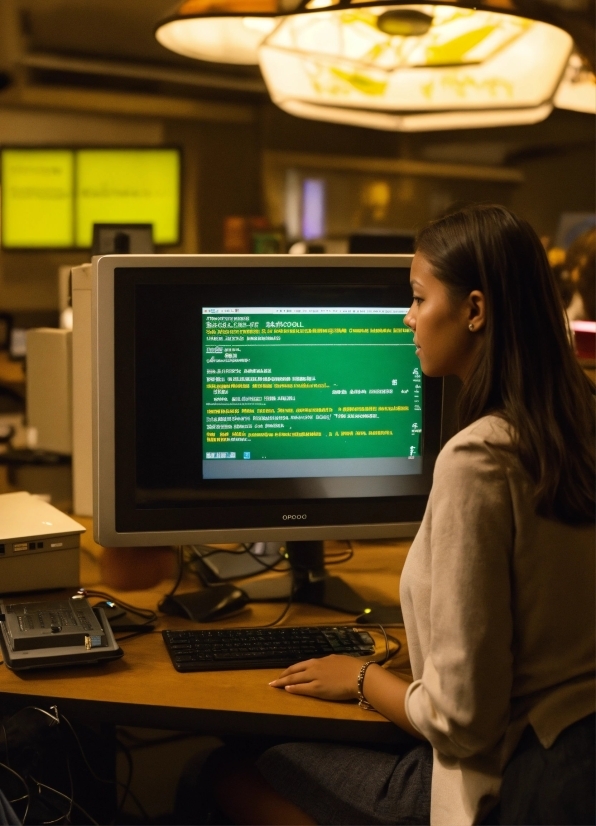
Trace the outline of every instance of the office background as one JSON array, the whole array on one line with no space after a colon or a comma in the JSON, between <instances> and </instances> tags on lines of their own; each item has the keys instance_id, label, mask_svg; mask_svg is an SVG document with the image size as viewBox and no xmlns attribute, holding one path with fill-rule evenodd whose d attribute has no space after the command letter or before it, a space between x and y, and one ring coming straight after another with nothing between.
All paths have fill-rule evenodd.
<instances>
[{"instance_id":1,"label":"office background","mask_svg":"<svg viewBox=\"0 0 596 826\"><path fill-rule=\"evenodd\" d=\"M183 149L182 243L164 252L224 252L224 219L228 216L266 216L273 227L284 221L283 192L289 170L327 183L327 235L337 241L359 226L413 229L460 200L496 200L527 216L539 233L553 238L562 212L594 212L594 116L557 108L544 122L526 126L413 133L397 133L305 120L286 115L270 101L258 69L194 61L165 50L153 37L154 24L170 9L166 1L120 3L113 0L42 2L35 0L1 0L3 24L0 28L0 65L6 85L0 93L0 145L55 146L179 146ZM0 308L18 313L57 310L57 266L82 263L90 257L83 252L4 251L0 251Z\"/></svg>"}]
</instances>

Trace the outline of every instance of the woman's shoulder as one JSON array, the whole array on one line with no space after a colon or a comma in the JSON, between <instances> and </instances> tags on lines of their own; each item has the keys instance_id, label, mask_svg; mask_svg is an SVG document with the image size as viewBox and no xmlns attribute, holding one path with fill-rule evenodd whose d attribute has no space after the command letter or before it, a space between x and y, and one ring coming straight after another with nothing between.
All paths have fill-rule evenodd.
<instances>
[{"instance_id":1,"label":"woman's shoulder","mask_svg":"<svg viewBox=\"0 0 596 826\"><path fill-rule=\"evenodd\" d=\"M511 447L513 440L511 426L504 417L497 414L490 414L480 418L458 432L445 444L441 452L454 452L458 449L467 447L504 448Z\"/></svg>"},{"instance_id":2,"label":"woman's shoulder","mask_svg":"<svg viewBox=\"0 0 596 826\"><path fill-rule=\"evenodd\" d=\"M501 416L492 414L480 418L457 433L444 445L438 457L435 472L435 479L437 473L460 472L483 466L497 468L502 472L505 466L511 458L511 448L513 444L513 439L510 424Z\"/></svg>"}]
</instances>

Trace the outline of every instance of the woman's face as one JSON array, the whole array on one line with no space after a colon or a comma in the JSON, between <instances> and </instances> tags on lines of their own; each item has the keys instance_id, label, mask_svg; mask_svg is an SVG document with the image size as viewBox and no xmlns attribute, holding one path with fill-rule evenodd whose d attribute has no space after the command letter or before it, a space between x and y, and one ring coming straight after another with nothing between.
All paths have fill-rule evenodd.
<instances>
[{"instance_id":1,"label":"woman's face","mask_svg":"<svg viewBox=\"0 0 596 826\"><path fill-rule=\"evenodd\" d=\"M405 324L412 329L418 357L424 374L433 377L455 375L463 380L474 363L481 341L485 322L484 315L484 295L476 290L462 300L453 299L442 282L434 276L431 265L420 253L415 253L411 269L410 282L413 292L413 303L404 320Z\"/></svg>"}]
</instances>

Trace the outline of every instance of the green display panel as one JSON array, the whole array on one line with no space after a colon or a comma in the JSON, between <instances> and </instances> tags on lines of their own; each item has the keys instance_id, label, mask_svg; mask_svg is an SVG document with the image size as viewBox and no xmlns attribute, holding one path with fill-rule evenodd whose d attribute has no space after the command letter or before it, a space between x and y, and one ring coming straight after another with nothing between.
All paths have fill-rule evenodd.
<instances>
[{"instance_id":1,"label":"green display panel","mask_svg":"<svg viewBox=\"0 0 596 826\"><path fill-rule=\"evenodd\" d=\"M419 458L422 415L421 372L412 339L412 331L402 323L408 308L203 308L203 455L208 471L221 479L226 471L213 470L215 462L268 463L272 475L289 476L307 462L303 475L345 475L360 467L360 475L392 472L416 472L407 462ZM403 459L402 470L389 471L381 460ZM247 467L246 471L230 470L230 475L251 475Z\"/></svg>"},{"instance_id":2,"label":"green display panel","mask_svg":"<svg viewBox=\"0 0 596 826\"><path fill-rule=\"evenodd\" d=\"M2 186L2 245L6 248L54 248L72 247L74 243L73 188L74 184L74 156L71 150L55 150L7 149L2 152L1 182Z\"/></svg>"},{"instance_id":3,"label":"green display panel","mask_svg":"<svg viewBox=\"0 0 596 826\"><path fill-rule=\"evenodd\" d=\"M91 247L93 223L152 223L154 244L171 244L179 242L179 220L180 155L177 150L81 150L76 154L76 246Z\"/></svg>"}]
</instances>

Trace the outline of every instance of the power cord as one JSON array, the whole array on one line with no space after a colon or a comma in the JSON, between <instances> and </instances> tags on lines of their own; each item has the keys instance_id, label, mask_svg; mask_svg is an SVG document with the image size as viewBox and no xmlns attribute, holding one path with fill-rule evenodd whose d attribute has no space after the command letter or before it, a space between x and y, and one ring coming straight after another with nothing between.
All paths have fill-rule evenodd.
<instances>
[{"instance_id":1,"label":"power cord","mask_svg":"<svg viewBox=\"0 0 596 826\"><path fill-rule=\"evenodd\" d=\"M54 824L62 822L70 823L70 817L73 808L75 808L82 812L94 826L99 826L98 822L81 806L74 801L74 799L70 798L65 794L50 786L41 782L30 776L33 783L37 786L39 790L44 789L53 793L62 798L66 799L69 803L69 811L57 819L52 821L44 821L44 824ZM23 819L23 824L26 822Z\"/></svg>"},{"instance_id":2,"label":"power cord","mask_svg":"<svg viewBox=\"0 0 596 826\"><path fill-rule=\"evenodd\" d=\"M125 802L128 797L132 799L142 818L147 823L150 819L148 813L130 787L132 782L133 770L133 761L128 747L116 738L117 747L125 754L129 769L126 782L104 778L98 775L90 764L77 733L69 719L63 714L59 713L57 706L52 706L49 711L36 706L26 706L19 710L33 710L49 718L51 727L65 723L71 733L86 769L97 782L118 787L124 790L115 814L114 821L119 817ZM42 788L70 802L68 810L60 813L59 817L52 820L44 821L45 826L50 826L61 822L70 823L73 808L79 810L95 826L100 826L94 818L81 806L74 799L74 787L70 762L67 755L66 762L66 767L69 780L70 796L38 780L31 774L27 775L40 795ZM32 791L26 778L10 765L8 740L5 727L3 722L6 762L0 762L0 767L7 771L21 782L27 793L8 802L14 803L27 800L27 804L21 822L26 825L26 820L33 802Z\"/></svg>"},{"instance_id":3,"label":"power cord","mask_svg":"<svg viewBox=\"0 0 596 826\"><path fill-rule=\"evenodd\" d=\"M350 540L346 540L348 547L345 551L326 551L324 558L325 564L326 566L331 565L342 564L351 560L354 555L354 548ZM339 559L335 560L334 557L342 557Z\"/></svg>"},{"instance_id":4,"label":"power cord","mask_svg":"<svg viewBox=\"0 0 596 826\"><path fill-rule=\"evenodd\" d=\"M0 767L4 769L17 778L24 786L26 790L26 794L19 798L9 800L10 804L16 803L27 798L27 805L21 822L25 825L31 802L31 796L28 783L22 776L8 765L4 763L0 762Z\"/></svg>"},{"instance_id":5,"label":"power cord","mask_svg":"<svg viewBox=\"0 0 596 826\"><path fill-rule=\"evenodd\" d=\"M164 599L173 596L176 592L182 580L184 572L184 557L183 546L177 546L177 574L176 579L173 586L169 592L165 595Z\"/></svg>"},{"instance_id":6,"label":"power cord","mask_svg":"<svg viewBox=\"0 0 596 826\"><path fill-rule=\"evenodd\" d=\"M267 628L277 626L287 615L291 608L296 591L296 581L294 571L290 567L291 584L289 597L282 611L276 619L269 623L254 627L258 629L261 628Z\"/></svg>"},{"instance_id":7,"label":"power cord","mask_svg":"<svg viewBox=\"0 0 596 826\"><path fill-rule=\"evenodd\" d=\"M120 642L139 635L148 633L153 630L153 624L159 620L158 614L151 609L146 609L131 605L120 598L105 592L90 589L80 588L77 592L76 596L82 598L84 597L97 598L111 605L121 608L127 612L141 618L144 622L139 622L137 628L124 636L116 637L116 641ZM112 629L116 635L117 629Z\"/></svg>"},{"instance_id":8,"label":"power cord","mask_svg":"<svg viewBox=\"0 0 596 826\"><path fill-rule=\"evenodd\" d=\"M203 545L199 546L189 546L191 550L199 560L203 560L217 554L227 554L233 556L239 556L247 554L262 567L262 571L258 570L249 574L241 576L242 579L248 579L260 575L266 571L284 571L288 569L277 567L285 562L284 557L271 563L264 562L253 550L255 543L250 544L242 546L240 550L221 549ZM201 553L196 548L202 548L207 549L207 553ZM210 587L213 583L206 583L206 587Z\"/></svg>"},{"instance_id":9,"label":"power cord","mask_svg":"<svg viewBox=\"0 0 596 826\"><path fill-rule=\"evenodd\" d=\"M137 797L130 788L132 780L132 759L126 746L118 741L117 741L125 756L127 752L130 758L129 767L129 776L126 783L116 780L112 780L100 777L93 769L89 763L82 746L79 738L74 728L68 719L62 713L61 718L68 726L76 742L82 758L88 770L93 778L99 782L106 784L115 785L123 788L125 793L119 805L117 815L121 811L126 797L130 796L134 802L145 821L149 821L149 816Z\"/></svg>"}]
</instances>

